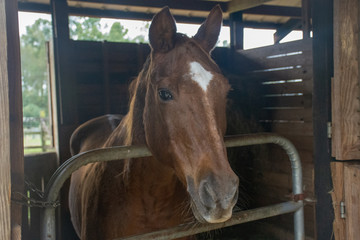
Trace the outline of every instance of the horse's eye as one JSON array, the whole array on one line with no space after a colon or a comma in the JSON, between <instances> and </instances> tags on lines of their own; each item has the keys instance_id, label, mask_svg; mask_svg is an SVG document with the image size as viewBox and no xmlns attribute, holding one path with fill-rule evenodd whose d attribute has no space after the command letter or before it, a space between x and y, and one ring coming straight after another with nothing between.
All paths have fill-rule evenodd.
<instances>
[{"instance_id":1,"label":"horse's eye","mask_svg":"<svg viewBox=\"0 0 360 240\"><path fill-rule=\"evenodd\" d=\"M160 89L158 92L159 96L161 99L161 100L165 101L169 101L173 99L172 93L169 90L165 89Z\"/></svg>"}]
</instances>

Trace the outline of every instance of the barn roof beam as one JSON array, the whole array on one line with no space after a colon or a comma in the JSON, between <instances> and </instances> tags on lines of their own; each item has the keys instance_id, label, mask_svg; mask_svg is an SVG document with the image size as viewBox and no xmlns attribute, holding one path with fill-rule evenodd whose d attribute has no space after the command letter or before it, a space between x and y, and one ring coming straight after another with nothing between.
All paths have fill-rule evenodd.
<instances>
[{"instance_id":1,"label":"barn roof beam","mask_svg":"<svg viewBox=\"0 0 360 240\"><path fill-rule=\"evenodd\" d=\"M271 16L279 16L295 18L301 18L302 15L300 7L286 7L280 6L266 5L262 5L260 6L259 6L244 10L243 13L246 14L268 15Z\"/></svg>"},{"instance_id":2,"label":"barn roof beam","mask_svg":"<svg viewBox=\"0 0 360 240\"><path fill-rule=\"evenodd\" d=\"M275 44L278 43L284 38L292 31L301 27L301 19L289 19L287 22L277 29L277 30L274 34L274 42Z\"/></svg>"},{"instance_id":3,"label":"barn roof beam","mask_svg":"<svg viewBox=\"0 0 360 240\"><path fill-rule=\"evenodd\" d=\"M222 1L202 1L184 0L180 1L176 0L158 0L154 1L134 0L68 0L69 7L72 3L83 4L87 4L92 3L101 4L108 5L106 4L115 5L120 5L132 7L158 8L162 8L167 5L170 9L174 9L194 11L204 11L209 12L216 4L220 5L223 11L227 12L227 4Z\"/></svg>"},{"instance_id":4,"label":"barn roof beam","mask_svg":"<svg viewBox=\"0 0 360 240\"><path fill-rule=\"evenodd\" d=\"M68 11L70 15L78 15L98 17L117 18L125 19L144 20L151 20L154 14L150 13L137 13L125 11L120 11L116 10L87 8L69 7ZM18 5L20 11L25 11L46 13L50 13L50 6L46 4L33 3L27 2L19 2ZM279 28L282 24L267 22L243 21L242 23L244 27L254 28L271 29L275 29ZM200 23L204 21L206 17L188 17L184 16L174 15L177 22L190 23ZM228 26L229 22L226 18L223 25Z\"/></svg>"},{"instance_id":5,"label":"barn roof beam","mask_svg":"<svg viewBox=\"0 0 360 240\"><path fill-rule=\"evenodd\" d=\"M231 13L240 11L261 5L271 0L232 0L232 1L228 3L228 7L227 11Z\"/></svg>"}]
</instances>

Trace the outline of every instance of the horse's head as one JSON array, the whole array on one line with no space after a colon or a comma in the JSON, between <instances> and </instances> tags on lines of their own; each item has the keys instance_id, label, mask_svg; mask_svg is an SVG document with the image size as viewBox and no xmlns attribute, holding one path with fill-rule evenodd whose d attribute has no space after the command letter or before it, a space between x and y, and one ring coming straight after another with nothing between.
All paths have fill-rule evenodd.
<instances>
[{"instance_id":1,"label":"horse's head","mask_svg":"<svg viewBox=\"0 0 360 240\"><path fill-rule=\"evenodd\" d=\"M222 23L222 12L220 7L215 7L211 12L194 37L190 38L176 32L175 22L167 7L154 16L149 32L149 38L152 51L150 65L147 74L148 81L143 118L147 143L155 158L174 169L177 176L186 187L192 202L192 209L195 216L199 221L213 223L226 221L231 217L233 208L237 200L238 192L238 178L234 173L229 165L223 139L226 128L226 118L225 114L227 93L230 87L228 81L222 74L219 68L211 58L209 54L216 44Z\"/></svg>"}]
</instances>

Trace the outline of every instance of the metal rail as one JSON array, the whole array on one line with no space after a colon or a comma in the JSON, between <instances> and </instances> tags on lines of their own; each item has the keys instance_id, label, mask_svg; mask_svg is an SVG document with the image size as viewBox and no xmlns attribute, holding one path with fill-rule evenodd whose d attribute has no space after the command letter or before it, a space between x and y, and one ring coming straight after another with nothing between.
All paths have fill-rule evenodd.
<instances>
[{"instance_id":1,"label":"metal rail","mask_svg":"<svg viewBox=\"0 0 360 240\"><path fill-rule=\"evenodd\" d=\"M173 228L128 238L124 238L128 240L141 239L166 239L177 238L224 227L279 215L287 213L294 212L294 240L305 240L304 225L304 215L303 200L295 202L286 202L262 208L255 209L234 213L232 218L223 223L215 224L198 224L194 228L192 223L186 224ZM144 146L123 146L93 150L74 156L62 164L53 175L49 182L45 191L46 200L50 202L56 201L60 190L63 184L70 176L75 171L85 164L103 161L110 161L151 156L150 151ZM272 143L281 146L287 153L291 162L293 194L296 196L302 196L302 172L299 154L293 144L287 139L277 135L264 133L262 134L254 134L225 137L225 143L226 147L236 147ZM55 208L45 208L42 214L42 227L41 240L55 240L56 236L55 227Z\"/></svg>"}]
</instances>

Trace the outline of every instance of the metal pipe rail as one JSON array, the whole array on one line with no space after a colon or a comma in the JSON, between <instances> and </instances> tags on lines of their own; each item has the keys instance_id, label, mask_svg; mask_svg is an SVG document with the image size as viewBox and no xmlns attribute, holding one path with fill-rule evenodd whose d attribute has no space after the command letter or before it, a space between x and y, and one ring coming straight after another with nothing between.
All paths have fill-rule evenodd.
<instances>
[{"instance_id":1,"label":"metal pipe rail","mask_svg":"<svg viewBox=\"0 0 360 240\"><path fill-rule=\"evenodd\" d=\"M177 227L137 236L126 238L127 240L142 239L167 239L183 237L211 230L242 223L270 217L292 212L294 212L294 240L305 240L304 223L304 210L302 198L298 202L291 201L256 209L243 211L233 214L232 218L223 223L215 224L199 224L194 228L192 223L181 225ZM103 161L111 161L125 159L151 156L151 152L144 146L122 146L118 147L106 148L93 150L76 155L69 159L60 166L53 175L48 184L45 191L46 202L55 202L58 198L59 191L64 183L70 176L75 171L85 164ZM303 194L302 189L302 171L300 157L295 147L290 141L283 137L273 134L264 133L260 134L253 134L225 137L225 143L226 147L236 147L272 143L281 146L286 152L291 162L293 194L300 197ZM55 240L56 236L55 227L55 208L45 208L42 213L42 227L41 240Z\"/></svg>"}]
</instances>

